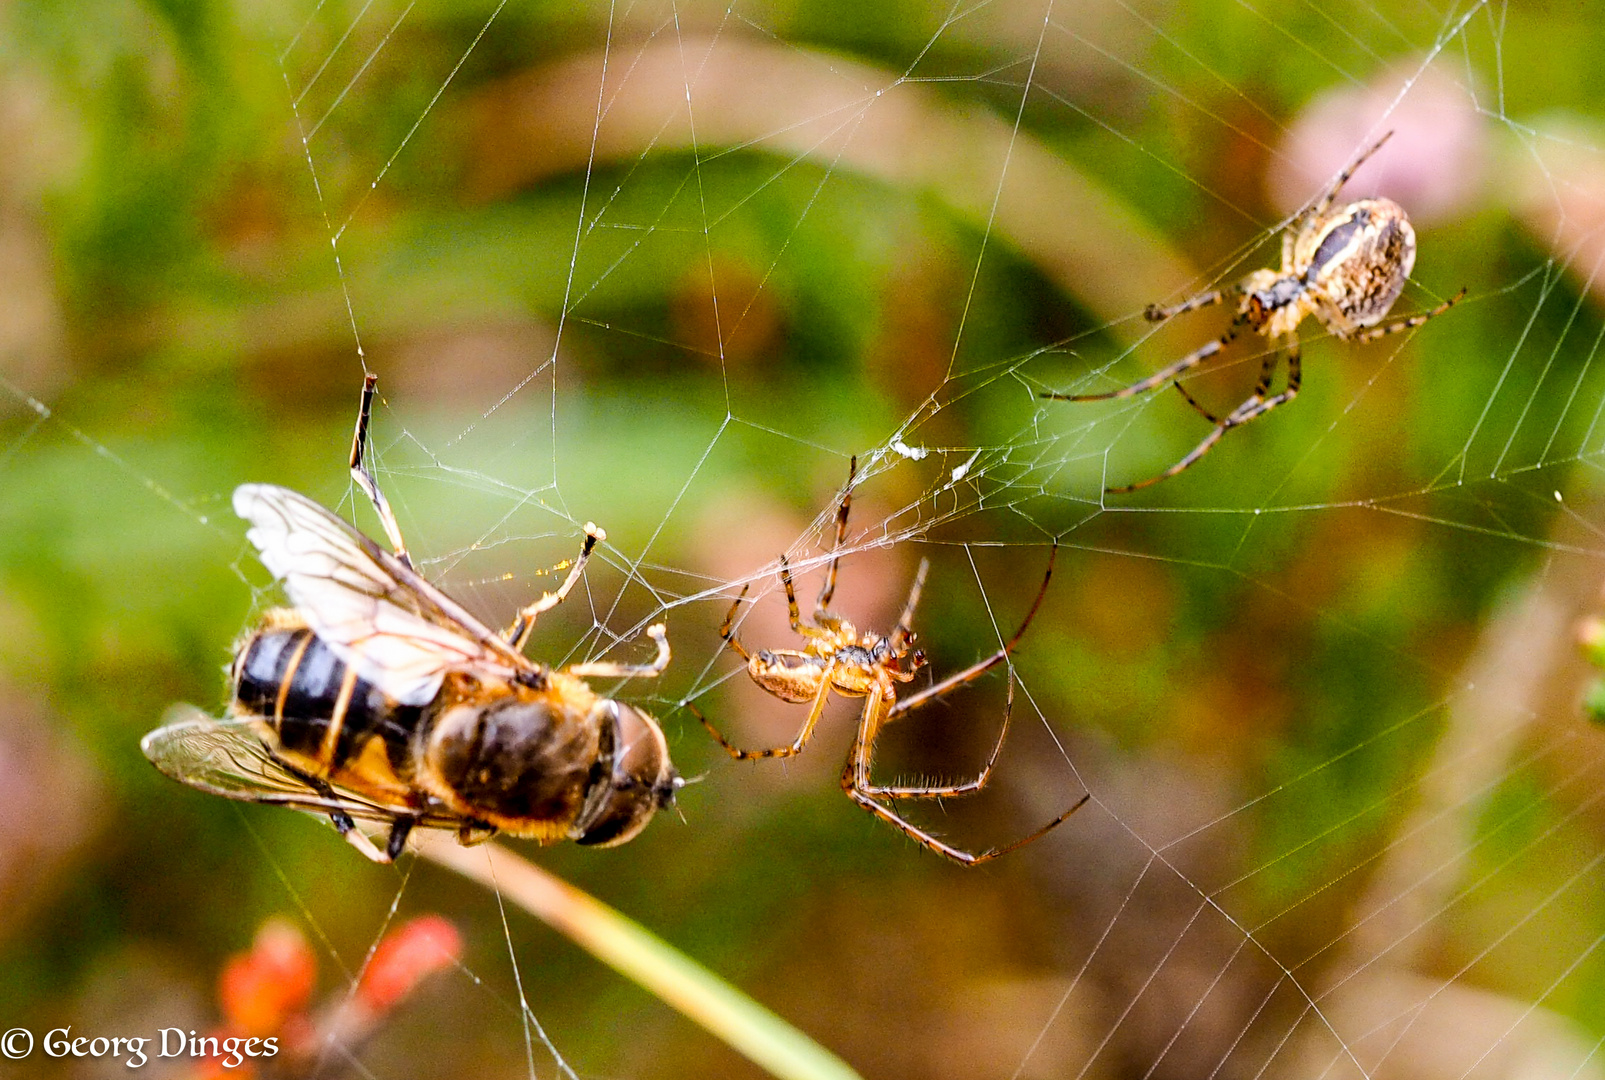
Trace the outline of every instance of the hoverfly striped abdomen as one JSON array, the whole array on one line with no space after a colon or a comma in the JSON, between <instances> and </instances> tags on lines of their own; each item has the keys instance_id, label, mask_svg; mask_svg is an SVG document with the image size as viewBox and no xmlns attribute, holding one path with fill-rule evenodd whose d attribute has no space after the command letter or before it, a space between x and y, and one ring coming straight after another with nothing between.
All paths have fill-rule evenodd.
<instances>
[{"instance_id":1,"label":"hoverfly striped abdomen","mask_svg":"<svg viewBox=\"0 0 1605 1080\"><path fill-rule=\"evenodd\" d=\"M254 720L269 732L279 749L318 776L326 777L361 755L370 736L379 738L391 774L402 778L410 772L411 739L425 709L396 702L342 661L332 648L289 611L271 612L262 627L240 643L232 669L234 712Z\"/></svg>"}]
</instances>

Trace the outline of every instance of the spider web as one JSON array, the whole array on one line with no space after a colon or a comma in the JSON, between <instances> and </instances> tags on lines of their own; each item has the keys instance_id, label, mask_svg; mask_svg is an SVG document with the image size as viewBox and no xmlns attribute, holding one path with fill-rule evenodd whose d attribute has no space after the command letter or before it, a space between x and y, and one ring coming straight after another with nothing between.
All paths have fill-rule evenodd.
<instances>
[{"instance_id":1,"label":"spider web","mask_svg":"<svg viewBox=\"0 0 1605 1080\"><path fill-rule=\"evenodd\" d=\"M588 520L608 530L579 590L542 619L530 652L548 663L650 658L646 626L665 620L675 659L663 679L604 688L662 717L687 787L680 810L619 851L543 850L537 857L738 982L870 1076L1598 1076L1602 1071L1599 735L1580 718L1575 628L1599 596L1604 392L1596 298L1599 138L1532 56L1541 31L1504 5L1072 5L1014 1L868 13L769 6L601 5L567 16L502 3L446 10L388 0L245 13L231 59L272 77L242 80L285 137L215 198L229 210L227 258L159 331L169 361L97 384L18 366L1 466L31 490L85 454L124 521L182 522L180 549L265 607L274 596L224 508L236 482L285 482L378 530L342 467L361 376L379 374L373 459L421 571L493 624L560 579ZM297 909L337 968L353 973L399 911L444 909L481 944L456 980L349 1060L365 1076L461 1071L464 1060L516 1074L676 1074L742 1067L702 1035L515 915L420 868L405 878L364 865L303 819L247 809L242 819L149 786L166 813L218 814L196 861L240 866L268 897L232 913L207 905L193 935L242 941L262 910ZM1059 558L1045 607L1011 661L1012 730L992 786L976 798L898 808L951 841L977 849L1022 835L1090 792L1091 802L1052 835L981 871L953 869L835 793L857 701L835 702L808 752L786 763L731 764L680 705L689 700L747 746L789 743L804 714L751 686L718 630L743 588L735 629L751 648L796 648L777 571L785 552L808 615L852 458L858 463L835 608L863 628L890 630L922 557L933 564L914 624L937 679L997 649L1023 619L1056 544ZM1428 310L1468 285L1468 299L1420 329L1357 347L1307 321L1299 400L1227 436L1190 471L1128 496L1104 493L1177 462L1210 428L1169 389L1105 403L1045 400L1127 386L1222 332L1220 308L1150 326L1141 313L1276 263L1282 234L1354 157L1390 130L1390 145L1344 194L1390 193L1416 220L1419 261L1395 315ZM1004 715L1005 677L997 672L889 730L877 758L883 776L955 778L982 763ZM142 438L114 403L218 379L215 351L247 374L244 403L219 407L241 446L222 462L185 451L183 427ZM1185 380L1205 408L1227 410L1251 388L1268 345L1249 336ZM136 847L162 843L152 817L129 826ZM118 540L163 556L141 522ZM186 657L201 672L218 662L210 644ZM149 713L116 729L131 748Z\"/></svg>"}]
</instances>

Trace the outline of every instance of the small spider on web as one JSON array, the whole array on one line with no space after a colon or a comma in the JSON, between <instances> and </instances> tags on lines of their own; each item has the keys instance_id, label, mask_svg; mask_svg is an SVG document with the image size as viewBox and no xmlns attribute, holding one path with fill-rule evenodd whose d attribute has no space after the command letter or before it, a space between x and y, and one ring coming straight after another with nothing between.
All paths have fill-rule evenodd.
<instances>
[{"instance_id":1,"label":"small spider on web","mask_svg":"<svg viewBox=\"0 0 1605 1080\"><path fill-rule=\"evenodd\" d=\"M1390 131L1349 165L1315 206L1296 217L1282 235L1281 268L1257 270L1233 285L1205 292L1170 307L1150 305L1143 314L1153 323L1239 297L1238 311L1225 333L1151 376L1116 391L1088 394L1040 393L1043 399L1077 401L1126 399L1171 382L1189 405L1215 427L1196 447L1162 473L1136 483L1104 489L1111 494L1127 493L1175 476L1201 459L1229 429L1243 425L1294 399L1301 385L1301 352L1296 327L1311 315L1338 338L1365 343L1418 326L1449 309L1466 295L1466 289L1426 312L1381 324L1413 270L1416 251L1415 233L1402 207L1385 197L1363 199L1332 209L1338 195L1355 171L1393 135ZM1221 418L1210 412L1189 394L1177 377L1221 353L1245 326L1273 342L1285 339L1287 374L1283 391L1270 394L1279 348L1267 349L1258 380L1251 395Z\"/></svg>"},{"instance_id":2,"label":"small spider on web","mask_svg":"<svg viewBox=\"0 0 1605 1080\"><path fill-rule=\"evenodd\" d=\"M927 663L924 652L914 648L913 616L928 573L929 561L922 558L898 623L890 636L859 630L830 609L847 528L857 458L853 459L836 517L836 533L826 577L810 623L802 622L788 563L782 555L780 577L786 593L791 629L804 639L804 649L748 650L734 633L734 620L749 587L744 586L721 625L720 636L746 662L748 675L766 692L792 704L811 703L810 711L792 744L752 751L734 746L693 704L685 703L734 760L789 757L800 753L811 738L831 694L865 699L848 759L839 778L843 791L857 804L936 853L966 866L981 864L1037 840L1071 816L1091 798L1087 793L1053 820L1016 841L977 853L952 846L909 821L882 800L947 798L973 794L986 786L1006 739L1014 696L1014 673L1010 670L1005 710L996 741L981 771L971 780L952 784L882 785L871 780L870 769L878 739L887 723L940 699L1008 659L1021 640L1045 598L1057 552L1056 544L1039 590L1019 629L997 652L899 702L896 685L910 682Z\"/></svg>"}]
</instances>

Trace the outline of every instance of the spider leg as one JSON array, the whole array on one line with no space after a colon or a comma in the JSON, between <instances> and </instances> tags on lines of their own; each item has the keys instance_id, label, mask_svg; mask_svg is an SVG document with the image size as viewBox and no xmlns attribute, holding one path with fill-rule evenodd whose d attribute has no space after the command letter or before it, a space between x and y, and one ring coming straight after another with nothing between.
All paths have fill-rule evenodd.
<instances>
[{"instance_id":1,"label":"spider leg","mask_svg":"<svg viewBox=\"0 0 1605 1080\"><path fill-rule=\"evenodd\" d=\"M411 570L413 565L406 549L399 525L383 493L365 463L365 455L371 406L378 375L369 373L365 377L352 444L349 467L355 481L372 503L396 557Z\"/></svg>"},{"instance_id":2,"label":"spider leg","mask_svg":"<svg viewBox=\"0 0 1605 1080\"><path fill-rule=\"evenodd\" d=\"M1041 586L1029 610L1016 632L1002 648L990 656L953 675L949 676L917 693L896 702L887 709L886 719L891 720L923 706L972 681L1006 659L1015 649L1036 615L1045 597L1052 576L1057 554L1057 545L1055 541Z\"/></svg>"},{"instance_id":3,"label":"spider leg","mask_svg":"<svg viewBox=\"0 0 1605 1080\"><path fill-rule=\"evenodd\" d=\"M1220 419L1206 409L1185 389L1180 381L1174 381L1172 384L1190 406L1212 424L1220 424Z\"/></svg>"},{"instance_id":4,"label":"spider leg","mask_svg":"<svg viewBox=\"0 0 1605 1080\"><path fill-rule=\"evenodd\" d=\"M972 866L989 861L1035 841L1060 824L1089 801L1090 795L1086 795L1053 820L1031 833L1012 842L977 853L964 850L943 841L908 820L873 797L874 786L870 780L869 769L876 739L889 714L886 688L878 686L869 693L849 757L840 778L841 787L854 802L932 851L962 865ZM939 791L932 789L929 797L937 797ZM912 795L916 789L900 789Z\"/></svg>"},{"instance_id":5,"label":"spider leg","mask_svg":"<svg viewBox=\"0 0 1605 1080\"><path fill-rule=\"evenodd\" d=\"M972 780L949 785L890 786L874 784L867 781L859 787L864 793L880 797L899 798L937 798L961 796L979 791L986 785L1004 744L1012 712L1015 684L1014 673L1010 670L1007 695L1003 719L993 748L978 775Z\"/></svg>"},{"instance_id":6,"label":"spider leg","mask_svg":"<svg viewBox=\"0 0 1605 1080\"><path fill-rule=\"evenodd\" d=\"M1106 494L1124 494L1150 486L1176 475L1192 465L1211 449L1228 428L1222 423L1216 426L1199 444L1182 459L1161 473L1145 480L1123 486L1106 488Z\"/></svg>"},{"instance_id":7,"label":"spider leg","mask_svg":"<svg viewBox=\"0 0 1605 1080\"><path fill-rule=\"evenodd\" d=\"M1267 398L1263 395L1269 390L1270 370L1265 371L1254 395L1236 408L1221 424L1221 430L1243 425L1271 410L1292 400L1298 393L1301 383L1301 347L1295 336L1290 342L1287 352L1287 385L1280 394Z\"/></svg>"},{"instance_id":8,"label":"spider leg","mask_svg":"<svg viewBox=\"0 0 1605 1080\"><path fill-rule=\"evenodd\" d=\"M689 701L684 703L729 755L736 760L747 760L790 757L800 753L810 740L826 705L831 687L835 664L832 660L823 670L820 687L813 702L808 716L792 743L784 746L753 750L736 747Z\"/></svg>"},{"instance_id":9,"label":"spider leg","mask_svg":"<svg viewBox=\"0 0 1605 1080\"><path fill-rule=\"evenodd\" d=\"M787 558L784 554L780 558L780 575L787 597L789 618L791 629L800 636L807 638L824 638L830 636L830 630L808 625L802 622ZM827 626L834 621L828 619Z\"/></svg>"},{"instance_id":10,"label":"spider leg","mask_svg":"<svg viewBox=\"0 0 1605 1080\"><path fill-rule=\"evenodd\" d=\"M1278 352L1274 349L1268 349L1262 361L1262 369L1254 391L1247 401L1256 402L1263 400L1270 388ZM1229 414L1226 420L1216 416L1201 405L1185 388L1180 381L1175 381L1172 385L1192 408L1213 425L1235 426Z\"/></svg>"},{"instance_id":11,"label":"spider leg","mask_svg":"<svg viewBox=\"0 0 1605 1080\"><path fill-rule=\"evenodd\" d=\"M1234 417L1245 405L1264 401L1273 379L1278 353L1276 347L1268 347L1262 360L1262 367L1254 389L1249 398L1237 407L1223 420L1216 422L1224 424L1228 427L1235 426ZM1289 380L1291 384L1294 380L1293 371L1297 367L1299 358L1299 344L1297 338L1293 336L1289 349Z\"/></svg>"},{"instance_id":12,"label":"spider leg","mask_svg":"<svg viewBox=\"0 0 1605 1080\"><path fill-rule=\"evenodd\" d=\"M789 568L789 562L783 553L780 557L780 567L779 574L787 597L789 620L791 628L794 632L802 636L810 636L808 632L816 628L807 627L802 623L800 613L796 599L794 587Z\"/></svg>"},{"instance_id":13,"label":"spider leg","mask_svg":"<svg viewBox=\"0 0 1605 1080\"><path fill-rule=\"evenodd\" d=\"M1090 795L1085 795L1063 814L1031 833L1007 844L977 853L967 851L944 842L901 816L895 811L845 784L844 787L854 802L932 851L964 866L975 866L1005 855L1039 839L1067 819L1090 799Z\"/></svg>"},{"instance_id":14,"label":"spider leg","mask_svg":"<svg viewBox=\"0 0 1605 1080\"><path fill-rule=\"evenodd\" d=\"M1318 218L1324 215L1332 206L1341 190L1356 171L1378 150L1391 138L1394 132L1390 130L1352 161L1339 175L1318 204L1307 214L1302 214L1294 221L1301 221L1312 217Z\"/></svg>"},{"instance_id":15,"label":"spider leg","mask_svg":"<svg viewBox=\"0 0 1605 1080\"><path fill-rule=\"evenodd\" d=\"M532 603L520 609L504 637L515 650L523 650L534 628L537 617L561 603L578 581L597 542L606 540L606 533L592 522L586 522L584 527L585 535L580 555L575 559L565 579L555 592L548 592Z\"/></svg>"},{"instance_id":16,"label":"spider leg","mask_svg":"<svg viewBox=\"0 0 1605 1080\"><path fill-rule=\"evenodd\" d=\"M1392 334L1419 326L1434 317L1447 311L1467 295L1467 288L1463 287L1459 292L1430 311L1402 318L1393 322L1370 328L1356 335L1353 339L1364 344Z\"/></svg>"},{"instance_id":17,"label":"spider leg","mask_svg":"<svg viewBox=\"0 0 1605 1080\"><path fill-rule=\"evenodd\" d=\"M1198 294L1179 303L1168 307L1151 304L1144 310L1144 318L1151 323L1163 322L1182 314L1212 306L1237 295L1241 290L1241 285L1234 285L1222 289L1212 290Z\"/></svg>"},{"instance_id":18,"label":"spider leg","mask_svg":"<svg viewBox=\"0 0 1605 1080\"><path fill-rule=\"evenodd\" d=\"M1122 389L1105 393L1071 395L1054 392L1040 392L1037 397L1055 400L1082 401L1123 399L1138 395L1175 380L1178 376L1218 354L1235 339L1246 319L1240 314L1225 333L1158 372Z\"/></svg>"},{"instance_id":19,"label":"spider leg","mask_svg":"<svg viewBox=\"0 0 1605 1080\"><path fill-rule=\"evenodd\" d=\"M731 606L720 628L719 633L722 639L745 661L751 661L751 655L748 651L740 642L733 631L733 624L739 606L747 595L750 585L743 585L741 592Z\"/></svg>"},{"instance_id":20,"label":"spider leg","mask_svg":"<svg viewBox=\"0 0 1605 1080\"><path fill-rule=\"evenodd\" d=\"M582 678L616 678L655 677L662 673L670 661L671 653L666 638L665 624L659 623L647 628L646 634L657 643L657 655L651 663L642 665L623 664L608 662L595 662L575 664L563 669L564 673Z\"/></svg>"},{"instance_id":21,"label":"spider leg","mask_svg":"<svg viewBox=\"0 0 1605 1080\"><path fill-rule=\"evenodd\" d=\"M1124 486L1104 489L1110 494L1123 494L1150 486L1178 474L1193 465L1213 447L1228 430L1240 426L1293 399L1298 393L1301 383L1301 354L1299 342L1295 335L1288 346L1288 383L1284 391L1272 397L1265 397L1273 374L1276 351L1269 352L1254 393L1224 418L1216 422L1216 426L1195 448L1168 469L1148 479Z\"/></svg>"},{"instance_id":22,"label":"spider leg","mask_svg":"<svg viewBox=\"0 0 1605 1080\"><path fill-rule=\"evenodd\" d=\"M929 568L929 560L923 557L919 564L905 605L898 622L890 638L890 643L894 655L901 655L908 644L913 639L912 620L925 583Z\"/></svg>"},{"instance_id":23,"label":"spider leg","mask_svg":"<svg viewBox=\"0 0 1605 1080\"><path fill-rule=\"evenodd\" d=\"M846 538L853 483L856 475L856 455L850 459L849 476L838 509L836 523L836 533L826 578L816 602L815 619L816 623L831 624L837 622L828 610L835 590L841 548Z\"/></svg>"}]
</instances>

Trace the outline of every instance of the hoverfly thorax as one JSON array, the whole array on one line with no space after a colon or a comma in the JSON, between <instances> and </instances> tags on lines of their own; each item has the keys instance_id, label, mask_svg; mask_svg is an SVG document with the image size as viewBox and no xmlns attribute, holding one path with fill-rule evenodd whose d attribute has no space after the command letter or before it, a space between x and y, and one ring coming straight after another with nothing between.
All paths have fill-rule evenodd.
<instances>
[{"instance_id":1,"label":"hoverfly thorax","mask_svg":"<svg viewBox=\"0 0 1605 1080\"><path fill-rule=\"evenodd\" d=\"M514 681L497 685L454 675L444 687L441 704L431 724L417 734L419 784L456 812L507 830L523 832L547 842L565 838L585 802L591 768L601 748L597 724L589 718L598 700L586 690L578 701L531 690Z\"/></svg>"}]
</instances>

